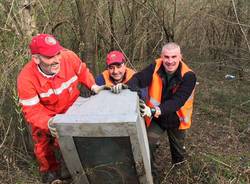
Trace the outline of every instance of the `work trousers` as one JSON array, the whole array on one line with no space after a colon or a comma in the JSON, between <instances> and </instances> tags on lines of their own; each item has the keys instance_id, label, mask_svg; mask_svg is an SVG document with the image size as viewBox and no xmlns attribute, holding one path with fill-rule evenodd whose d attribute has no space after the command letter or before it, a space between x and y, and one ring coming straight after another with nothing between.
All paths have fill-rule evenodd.
<instances>
[{"instance_id":1,"label":"work trousers","mask_svg":"<svg viewBox=\"0 0 250 184\"><path fill-rule=\"evenodd\" d=\"M167 132L168 137L169 141L171 154L172 160L172 164L180 163L180 162L184 161L185 158L187 154L186 151L184 144L184 142L186 135L186 130L180 130L177 128L164 128L160 127L157 123L153 121L147 129L147 132L149 143L151 155L151 164L153 165L154 160L155 156L155 152L159 145L159 139L162 134L166 132Z\"/></svg>"},{"instance_id":2,"label":"work trousers","mask_svg":"<svg viewBox=\"0 0 250 184\"><path fill-rule=\"evenodd\" d=\"M42 172L51 172L56 171L58 170L60 165L60 161L59 161L61 156L60 153L58 141L56 138L52 137L48 130L47 131L40 129L36 127L32 127L32 136L34 143L34 152L39 165L39 171Z\"/></svg>"}]
</instances>

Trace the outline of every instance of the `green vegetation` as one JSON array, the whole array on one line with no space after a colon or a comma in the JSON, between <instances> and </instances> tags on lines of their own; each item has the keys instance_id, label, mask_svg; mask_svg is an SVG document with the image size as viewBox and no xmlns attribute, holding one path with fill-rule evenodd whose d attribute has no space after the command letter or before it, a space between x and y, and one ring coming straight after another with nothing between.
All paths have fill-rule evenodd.
<instances>
[{"instance_id":1,"label":"green vegetation","mask_svg":"<svg viewBox=\"0 0 250 184\"><path fill-rule=\"evenodd\" d=\"M105 68L105 57L107 52L114 49L122 50L129 59L128 65L140 70L159 56L161 46L167 41L177 41L182 47L184 56L197 75L199 83L196 88L195 109L192 128L190 129L187 144L190 155L189 161L182 170L170 168L168 142L163 140L164 145L160 151L163 156L163 164L162 183L186 184L190 183L219 184L223 183L242 184L250 183L250 76L250 5L248 0L208 0L198 1L194 0L186 1L177 0L173 1L157 0L121 0L85 1L81 0L69 1L27 1L23 0L17 1L0 1L0 21L1 25L0 34L0 151L0 183L39 183L39 176L32 152L32 146L27 127L22 117L16 92L16 78L23 65L30 59L28 44L32 35L43 32L54 34L66 48L72 49L84 59L95 75ZM235 79L228 80L224 77L228 74L234 75Z\"/></svg>"}]
</instances>

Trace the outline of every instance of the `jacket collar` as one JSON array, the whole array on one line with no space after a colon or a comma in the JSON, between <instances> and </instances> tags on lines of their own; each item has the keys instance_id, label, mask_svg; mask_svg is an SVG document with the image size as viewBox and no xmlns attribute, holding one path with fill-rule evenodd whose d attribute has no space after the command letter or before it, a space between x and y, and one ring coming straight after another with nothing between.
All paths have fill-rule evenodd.
<instances>
[{"instance_id":1,"label":"jacket collar","mask_svg":"<svg viewBox=\"0 0 250 184\"><path fill-rule=\"evenodd\" d=\"M48 76L41 71L38 66L34 61L35 60L32 60L33 64L33 68L32 66L34 73L35 71L35 75L37 75L37 79L38 79L41 86L43 86L53 79L58 77L59 78L65 79L65 67L63 67L63 63L61 60L60 65L60 69L59 73L53 76L52 77Z\"/></svg>"},{"instance_id":2,"label":"jacket collar","mask_svg":"<svg viewBox=\"0 0 250 184\"><path fill-rule=\"evenodd\" d=\"M172 77L177 77L177 79L181 81L182 80L181 71L181 64L182 66L181 62L180 62L178 67L176 71L172 74ZM167 74L163 65L162 63L158 71L157 72L160 77L163 77L167 75Z\"/></svg>"}]
</instances>

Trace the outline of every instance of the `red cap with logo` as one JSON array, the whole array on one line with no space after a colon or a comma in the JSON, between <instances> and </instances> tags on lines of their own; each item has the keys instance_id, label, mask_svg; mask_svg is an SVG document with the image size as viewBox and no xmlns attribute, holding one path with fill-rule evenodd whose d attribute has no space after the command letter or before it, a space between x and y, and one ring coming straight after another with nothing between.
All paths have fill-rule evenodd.
<instances>
[{"instance_id":1,"label":"red cap with logo","mask_svg":"<svg viewBox=\"0 0 250 184\"><path fill-rule=\"evenodd\" d=\"M39 34L33 37L29 46L30 48L31 54L39 54L43 56L52 57L58 54L63 48L55 38L53 35L45 34Z\"/></svg>"},{"instance_id":2,"label":"red cap with logo","mask_svg":"<svg viewBox=\"0 0 250 184\"><path fill-rule=\"evenodd\" d=\"M109 65L116 63L121 63L125 62L125 58L123 54L124 53L122 53L119 51L112 51L108 53L106 60L106 64Z\"/></svg>"}]
</instances>

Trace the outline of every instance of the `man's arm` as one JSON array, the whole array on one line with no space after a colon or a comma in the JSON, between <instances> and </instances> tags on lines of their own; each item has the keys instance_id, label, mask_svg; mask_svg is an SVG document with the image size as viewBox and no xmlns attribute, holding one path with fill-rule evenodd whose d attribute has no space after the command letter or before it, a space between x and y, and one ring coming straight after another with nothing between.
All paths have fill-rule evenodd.
<instances>
[{"instance_id":1,"label":"man's arm","mask_svg":"<svg viewBox=\"0 0 250 184\"><path fill-rule=\"evenodd\" d=\"M103 75L101 74L99 74L96 78L95 80L97 85L102 86L100 85L105 85L105 81Z\"/></svg>"},{"instance_id":2,"label":"man's arm","mask_svg":"<svg viewBox=\"0 0 250 184\"><path fill-rule=\"evenodd\" d=\"M70 61L74 63L73 64L74 70L79 79L80 83L84 84L87 88L91 89L91 87L95 84L95 80L92 74L89 70L89 69L86 65L86 63L81 61L81 60L74 52L70 51L71 52L70 57Z\"/></svg>"},{"instance_id":3,"label":"man's arm","mask_svg":"<svg viewBox=\"0 0 250 184\"><path fill-rule=\"evenodd\" d=\"M145 88L149 86L152 80L152 76L154 71L155 65L156 64L150 64L150 65L141 71L133 75L133 76L127 83L127 84L132 91L135 91L140 92L140 89Z\"/></svg>"},{"instance_id":4,"label":"man's arm","mask_svg":"<svg viewBox=\"0 0 250 184\"><path fill-rule=\"evenodd\" d=\"M178 111L185 103L191 95L195 87L196 83L196 77L194 73L193 72L189 72L184 75L183 80L177 90L171 98L167 100L160 104L161 115L163 115L169 113Z\"/></svg>"},{"instance_id":5,"label":"man's arm","mask_svg":"<svg viewBox=\"0 0 250 184\"><path fill-rule=\"evenodd\" d=\"M36 91L35 87L33 86L31 81L22 77L19 77L17 83L19 100L20 104L21 104L23 113L26 120L31 125L47 131L48 129L48 120L52 117L56 115L56 113L45 108L40 102L40 100Z\"/></svg>"}]
</instances>

